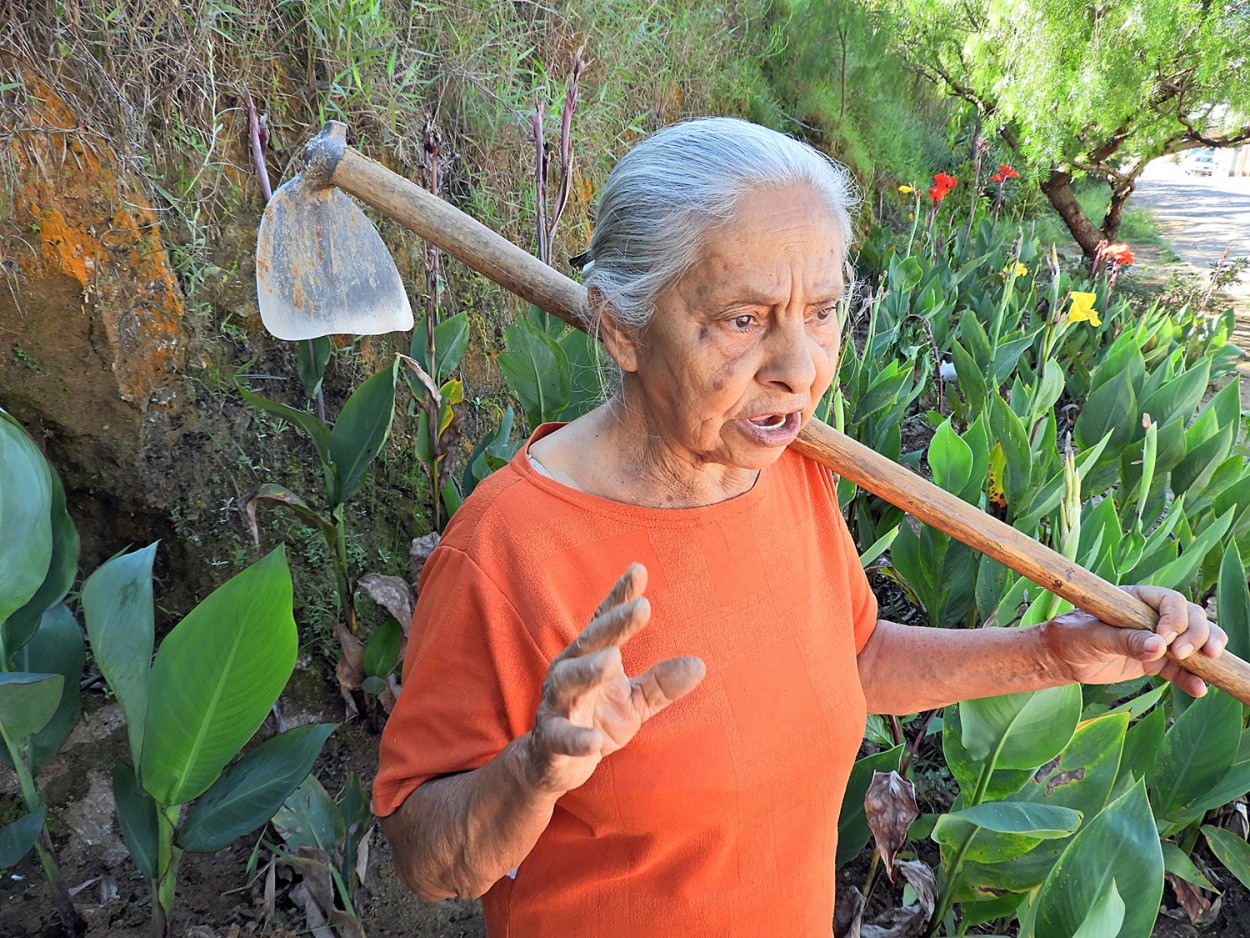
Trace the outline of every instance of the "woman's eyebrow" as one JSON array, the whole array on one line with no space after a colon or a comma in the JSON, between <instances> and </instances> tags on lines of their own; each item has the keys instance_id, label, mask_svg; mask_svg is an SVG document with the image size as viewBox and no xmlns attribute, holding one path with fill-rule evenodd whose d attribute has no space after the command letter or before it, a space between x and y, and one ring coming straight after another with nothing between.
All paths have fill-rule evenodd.
<instances>
[{"instance_id":1,"label":"woman's eyebrow","mask_svg":"<svg viewBox=\"0 0 1250 938\"><path fill-rule=\"evenodd\" d=\"M718 291L709 298L709 306L720 309L744 305L754 305L772 307L784 302L786 298L780 295L746 289L740 291L726 289L722 292ZM807 302L806 306L812 306L835 302L841 299L844 291L843 285L839 283L831 285L823 285L811 291L813 298Z\"/></svg>"}]
</instances>

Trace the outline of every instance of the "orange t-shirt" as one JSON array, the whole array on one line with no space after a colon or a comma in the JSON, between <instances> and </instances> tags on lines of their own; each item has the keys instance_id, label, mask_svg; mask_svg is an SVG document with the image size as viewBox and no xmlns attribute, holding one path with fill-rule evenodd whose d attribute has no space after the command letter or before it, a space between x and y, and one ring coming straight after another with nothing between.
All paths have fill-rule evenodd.
<instances>
[{"instance_id":1,"label":"orange t-shirt","mask_svg":"<svg viewBox=\"0 0 1250 938\"><path fill-rule=\"evenodd\" d=\"M627 673L636 674L662 658L693 653L706 662L707 676L694 691L647 722L629 745L605 759L586 784L559 799L549 826L514 874L497 882L482 899L491 938L657 938L661 936L830 936L834 902L836 833L840 804L865 724L865 703L855 661L876 623L876 605L835 500L834 481L827 470L789 451L764 472L749 492L720 504L695 509L652 509L618 503L569 489L534 470L524 447L510 464L483 482L457 513L423 572L398 705L385 728L374 796L376 812L387 816L419 785L434 777L478 768L531 727L549 661L578 634L621 573L635 560L648 567L651 621L621 649Z\"/></svg>"}]
</instances>

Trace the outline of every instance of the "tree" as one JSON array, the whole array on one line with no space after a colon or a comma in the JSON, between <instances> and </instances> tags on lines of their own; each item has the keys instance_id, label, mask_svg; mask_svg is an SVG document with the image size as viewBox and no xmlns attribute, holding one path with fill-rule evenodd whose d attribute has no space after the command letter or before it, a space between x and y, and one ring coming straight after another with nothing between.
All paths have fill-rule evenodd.
<instances>
[{"instance_id":1,"label":"tree","mask_svg":"<svg viewBox=\"0 0 1250 938\"><path fill-rule=\"evenodd\" d=\"M1146 164L1153 158L1198 147L1222 147L1250 141L1250 4L1243 0L915 0L880 3L907 23L900 51L919 74L970 103L1039 180L1040 187L1086 255L1093 256L1101 242L1116 240L1124 206ZM1086 216L1072 189L1072 181L1082 175L1102 180L1110 190L1109 204L1099 225Z\"/></svg>"}]
</instances>

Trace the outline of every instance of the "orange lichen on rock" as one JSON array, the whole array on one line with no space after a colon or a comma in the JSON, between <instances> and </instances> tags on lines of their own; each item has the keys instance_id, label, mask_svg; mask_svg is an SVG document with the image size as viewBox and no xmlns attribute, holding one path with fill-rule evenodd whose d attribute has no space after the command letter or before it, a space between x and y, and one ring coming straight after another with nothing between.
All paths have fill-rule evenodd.
<instances>
[{"instance_id":1,"label":"orange lichen on rock","mask_svg":"<svg viewBox=\"0 0 1250 938\"><path fill-rule=\"evenodd\" d=\"M170 266L157 216L143 187L108 154L91 145L83 135L62 130L79 124L70 106L46 83L29 73L25 77L31 101L30 126L11 149L16 173L14 192L15 222L38 239L37 246L29 233L22 237L32 249L16 257L26 288L38 290L40 277L59 275L71 276L82 288L84 304L63 310L65 316L98 318L103 325L119 396L143 409L174 406L178 396L187 339L182 292Z\"/></svg>"}]
</instances>

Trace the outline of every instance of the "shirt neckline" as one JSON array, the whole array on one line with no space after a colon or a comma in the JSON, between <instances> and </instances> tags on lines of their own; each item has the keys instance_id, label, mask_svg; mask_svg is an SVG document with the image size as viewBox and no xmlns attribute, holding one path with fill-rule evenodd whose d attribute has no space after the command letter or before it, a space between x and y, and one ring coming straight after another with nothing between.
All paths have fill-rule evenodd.
<instances>
[{"instance_id":1,"label":"shirt neckline","mask_svg":"<svg viewBox=\"0 0 1250 938\"><path fill-rule=\"evenodd\" d=\"M774 466L761 470L754 485L744 493L710 505L684 508L662 508L643 506L617 501L578 490L545 475L535 468L529 456L529 447L535 442L565 426L568 422L548 422L537 427L509 464L526 483L579 508L596 514L645 523L652 526L684 527L736 516L748 511L768 495L777 474L774 467L790 457L787 451Z\"/></svg>"}]
</instances>

